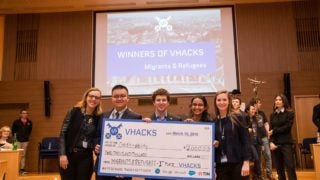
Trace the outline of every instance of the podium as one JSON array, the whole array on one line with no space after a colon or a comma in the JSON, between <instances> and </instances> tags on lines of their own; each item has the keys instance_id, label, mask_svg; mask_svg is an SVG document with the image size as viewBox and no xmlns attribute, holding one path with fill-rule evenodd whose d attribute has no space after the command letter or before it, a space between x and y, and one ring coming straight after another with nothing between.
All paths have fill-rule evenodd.
<instances>
[{"instance_id":1,"label":"podium","mask_svg":"<svg viewBox=\"0 0 320 180\"><path fill-rule=\"evenodd\" d=\"M315 171L315 175L317 180L319 180L320 178L320 145L319 143L317 144L312 144L312 152L314 165Z\"/></svg>"},{"instance_id":2,"label":"podium","mask_svg":"<svg viewBox=\"0 0 320 180\"><path fill-rule=\"evenodd\" d=\"M21 149L17 150L4 150L0 151L0 160L2 161L6 161L7 163L7 168L5 178L6 176L6 180L17 180L19 176L20 163L21 157L23 150Z\"/></svg>"}]
</instances>

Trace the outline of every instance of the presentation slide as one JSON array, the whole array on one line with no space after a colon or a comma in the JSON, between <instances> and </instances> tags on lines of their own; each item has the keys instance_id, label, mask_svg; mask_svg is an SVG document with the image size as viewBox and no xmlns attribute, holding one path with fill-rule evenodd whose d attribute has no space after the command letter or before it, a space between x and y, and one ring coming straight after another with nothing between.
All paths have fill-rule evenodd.
<instances>
[{"instance_id":1,"label":"presentation slide","mask_svg":"<svg viewBox=\"0 0 320 180\"><path fill-rule=\"evenodd\" d=\"M225 89L231 91L238 88L238 78L237 61L235 51L235 39L233 23L233 11L232 7L215 8L186 9L168 10L108 12L95 12L95 38L93 78L93 86L102 90L103 96L110 96L112 87L117 84L122 84L128 87L130 95L140 95L138 96L150 95L155 90L159 88L165 88L172 94L194 94L213 93L219 90Z\"/></svg>"}]
</instances>

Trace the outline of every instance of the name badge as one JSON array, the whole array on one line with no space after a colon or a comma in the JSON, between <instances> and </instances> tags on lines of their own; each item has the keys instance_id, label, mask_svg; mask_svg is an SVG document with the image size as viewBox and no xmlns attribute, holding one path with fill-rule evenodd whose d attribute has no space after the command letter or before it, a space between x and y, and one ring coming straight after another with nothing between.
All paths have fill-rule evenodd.
<instances>
[{"instance_id":1,"label":"name badge","mask_svg":"<svg viewBox=\"0 0 320 180\"><path fill-rule=\"evenodd\" d=\"M86 141L82 141L82 146L83 148L87 148L88 146L88 142Z\"/></svg>"},{"instance_id":2,"label":"name badge","mask_svg":"<svg viewBox=\"0 0 320 180\"><path fill-rule=\"evenodd\" d=\"M221 157L221 163L226 163L227 161L227 157L224 153Z\"/></svg>"}]
</instances>

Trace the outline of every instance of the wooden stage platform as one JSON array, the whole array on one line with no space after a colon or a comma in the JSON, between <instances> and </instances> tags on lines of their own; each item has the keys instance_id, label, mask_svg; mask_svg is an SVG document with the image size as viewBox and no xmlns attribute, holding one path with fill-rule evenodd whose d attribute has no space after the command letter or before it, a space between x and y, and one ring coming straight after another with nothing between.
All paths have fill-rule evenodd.
<instances>
[{"instance_id":1,"label":"wooden stage platform","mask_svg":"<svg viewBox=\"0 0 320 180\"><path fill-rule=\"evenodd\" d=\"M35 172L33 173L28 173L22 176L19 176L18 180L60 180L60 178L59 173L47 173L39 174ZM310 169L311 170L301 170L297 171L298 180L316 180L315 171ZM144 178L135 178L132 180L144 180ZM91 180L95 180L94 176Z\"/></svg>"}]
</instances>

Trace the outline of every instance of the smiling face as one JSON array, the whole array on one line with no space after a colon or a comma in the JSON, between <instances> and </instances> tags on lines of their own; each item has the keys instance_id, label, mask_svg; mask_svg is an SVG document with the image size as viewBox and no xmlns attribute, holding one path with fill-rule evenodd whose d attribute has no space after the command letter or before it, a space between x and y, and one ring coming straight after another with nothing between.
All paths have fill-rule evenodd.
<instances>
[{"instance_id":1,"label":"smiling face","mask_svg":"<svg viewBox=\"0 0 320 180\"><path fill-rule=\"evenodd\" d=\"M101 93L100 91L96 91L95 90L88 92L88 93L86 97L86 108L89 110L94 110L100 103L101 97Z\"/></svg>"},{"instance_id":2,"label":"smiling face","mask_svg":"<svg viewBox=\"0 0 320 180\"><path fill-rule=\"evenodd\" d=\"M219 114L222 115L224 114L225 116L228 112L229 104L230 102L229 101L228 94L226 93L220 93L222 94L218 94L216 97L216 101L215 102L216 106L219 111Z\"/></svg>"},{"instance_id":3,"label":"smiling face","mask_svg":"<svg viewBox=\"0 0 320 180\"><path fill-rule=\"evenodd\" d=\"M120 111L124 109L127 105L129 101L128 93L126 89L120 88L122 89L114 89L112 92L112 104L113 104L115 109L118 111Z\"/></svg>"},{"instance_id":4,"label":"smiling face","mask_svg":"<svg viewBox=\"0 0 320 180\"><path fill-rule=\"evenodd\" d=\"M5 126L1 128L1 131L0 138L4 140L7 140L10 135L11 131L9 127Z\"/></svg>"},{"instance_id":5,"label":"smiling face","mask_svg":"<svg viewBox=\"0 0 320 180\"><path fill-rule=\"evenodd\" d=\"M193 116L198 116L198 117L202 115L202 113L208 108L206 107L205 106L205 105L202 99L198 98L194 98L191 104L191 109Z\"/></svg>"},{"instance_id":6,"label":"smiling face","mask_svg":"<svg viewBox=\"0 0 320 180\"><path fill-rule=\"evenodd\" d=\"M155 98L153 103L156 109L156 111L158 114L162 114L166 112L168 107L170 104L168 100L166 95L157 95Z\"/></svg>"},{"instance_id":7,"label":"smiling face","mask_svg":"<svg viewBox=\"0 0 320 180\"><path fill-rule=\"evenodd\" d=\"M251 117L255 116L256 112L256 108L254 106L250 106L248 110L248 115Z\"/></svg>"}]
</instances>

